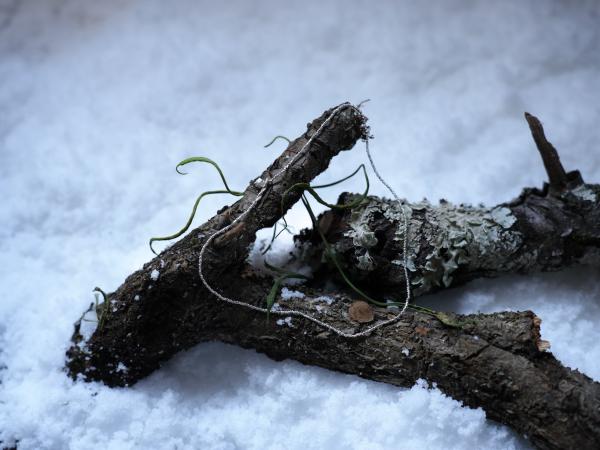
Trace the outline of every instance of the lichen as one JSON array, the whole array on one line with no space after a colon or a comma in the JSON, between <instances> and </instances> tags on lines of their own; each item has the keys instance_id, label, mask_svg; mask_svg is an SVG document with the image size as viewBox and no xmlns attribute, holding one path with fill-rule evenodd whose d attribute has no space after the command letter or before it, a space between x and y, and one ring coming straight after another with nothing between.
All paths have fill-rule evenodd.
<instances>
[{"instance_id":1,"label":"lichen","mask_svg":"<svg viewBox=\"0 0 600 450\"><path fill-rule=\"evenodd\" d=\"M493 220L498 224L507 229L511 227L517 220L510 209L506 207L496 207L491 210L490 214Z\"/></svg>"},{"instance_id":2,"label":"lichen","mask_svg":"<svg viewBox=\"0 0 600 450\"><path fill-rule=\"evenodd\" d=\"M367 271L370 271L374 269L374 263L372 258L369 254L368 250L362 255L357 257L358 263L357 265L359 269Z\"/></svg>"},{"instance_id":3,"label":"lichen","mask_svg":"<svg viewBox=\"0 0 600 450\"><path fill-rule=\"evenodd\" d=\"M368 225L371 214L377 210L368 206L366 207L353 210L350 225L351 229L345 233L345 236L352 238L355 247L362 247L367 249L376 246L378 242L374 232L370 229Z\"/></svg>"},{"instance_id":4,"label":"lichen","mask_svg":"<svg viewBox=\"0 0 600 450\"><path fill-rule=\"evenodd\" d=\"M443 201L434 206L426 200L418 203L405 204L371 197L369 205L352 212L350 220L350 230L345 235L352 238L355 249L356 267L363 271L371 271L375 269L372 256L367 249L374 246L371 240L364 237L372 234L375 244L377 239L372 231L374 218L383 216L395 226L393 240L398 242L399 254L391 262L401 268L404 264L404 256L401 249L405 238L404 215L409 219L409 229L407 247L407 269L414 273L411 281L416 290L428 291L436 287L448 287L453 283L456 272L460 269L498 272L521 266L527 260L535 258L535 254L521 254L518 259L514 257L523 242L523 237L513 226L518 220L509 208L504 206L491 208L456 205Z\"/></svg>"},{"instance_id":5,"label":"lichen","mask_svg":"<svg viewBox=\"0 0 600 450\"><path fill-rule=\"evenodd\" d=\"M400 204L392 202L386 202L381 209L385 218L397 224L393 239L403 246L405 238L405 220L408 220L408 235L406 264L409 271L413 272L417 270L415 263L420 247L418 236L422 224L420 220L415 217L414 212L421 211L429 205L425 203L405 204ZM392 264L404 267L404 256L400 253L397 259L392 260Z\"/></svg>"},{"instance_id":6,"label":"lichen","mask_svg":"<svg viewBox=\"0 0 600 450\"><path fill-rule=\"evenodd\" d=\"M369 254L368 249L375 247L378 242L377 238L368 225L373 213L377 211L377 207L368 205L365 207L353 209L351 214L350 229L344 235L351 238L353 243L355 256L358 262L358 266L361 270L370 271L374 269L373 259Z\"/></svg>"},{"instance_id":7,"label":"lichen","mask_svg":"<svg viewBox=\"0 0 600 450\"><path fill-rule=\"evenodd\" d=\"M455 206L447 201L438 206L428 208L425 212L426 229L428 233L427 240L433 247L425 258L426 262L421 271L421 276L413 280L414 284L427 290L437 286L449 287L454 279L453 274L461 267L480 270L497 268L498 262L505 261L518 250L522 243L522 236L518 232L509 230L517 219L507 207L488 208L463 205Z\"/></svg>"},{"instance_id":8,"label":"lichen","mask_svg":"<svg viewBox=\"0 0 600 450\"><path fill-rule=\"evenodd\" d=\"M597 196L595 192L586 185L581 185L570 191L572 194L581 199L586 201L597 202Z\"/></svg>"}]
</instances>

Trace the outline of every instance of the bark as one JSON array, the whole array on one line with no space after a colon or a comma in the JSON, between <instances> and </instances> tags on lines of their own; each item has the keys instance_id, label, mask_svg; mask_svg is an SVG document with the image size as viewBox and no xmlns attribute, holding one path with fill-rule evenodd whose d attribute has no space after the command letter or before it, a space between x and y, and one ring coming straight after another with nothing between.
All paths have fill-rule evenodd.
<instances>
[{"instance_id":1,"label":"bark","mask_svg":"<svg viewBox=\"0 0 600 450\"><path fill-rule=\"evenodd\" d=\"M408 312L397 322L361 339L345 339L302 318L266 318L264 314L220 302L203 288L198 275L198 252L209 235L226 226L250 206L261 188L309 139L331 113L330 109L309 125L306 133L291 143L287 150L256 180L251 183L241 199L192 232L128 278L118 290L109 296L104 322L85 343L77 322L66 366L71 376L102 381L110 386L130 385L152 372L175 353L204 341L217 340L255 349L277 359L291 358L303 362L401 386L411 386L420 377L436 384L444 392L472 407L483 407L489 417L509 425L528 436L539 448L600 447L600 384L577 372L564 367L546 350L547 344L540 340L539 319L531 312L457 316ZM554 269L582 258L578 249L596 245L593 222L580 223L582 214L573 216L573 209L560 209L571 200L593 211L588 191L572 192L583 185L573 178L573 185L554 188L552 196L536 191L533 200L502 207L511 211L487 211L482 218L496 234L479 242L456 243L456 261L471 258L465 278L507 271ZM258 208L236 226L215 241L206 257L205 276L216 283L221 293L261 306L273 281L245 266L247 251L258 229L272 225L281 217L281 196L289 186L298 182L307 182L326 169L331 158L369 135L365 117L354 108L344 106L290 169L274 179ZM389 203L372 197L370 203L353 214L361 215L376 202L379 209L370 219L353 223L352 214L323 215L320 222L350 268L369 263L376 266L366 272L385 278L379 260L393 264L398 257L398 214ZM341 291L330 293L317 285L303 288L306 298L277 298L278 306L307 312L338 328L355 332L369 325L352 322L347 311L352 299ZM420 262L421 247L436 249L432 239L445 229L439 219L436 229L427 213L411 207L412 223L422 216L421 227L410 227L421 241L415 260L416 273L428 264ZM563 243L572 234L580 247L564 246L558 262L550 246ZM492 252L499 245L498 268L493 267L493 258L472 250L472 246ZM369 224L380 219L388 230L353 228L351 224ZM374 308L376 322L396 313L391 309ZM452 284L462 279L462 264L449 274ZM458 209L450 215L468 222L471 212ZM552 228L573 219L570 233ZM286 208L299 198L299 192L289 196ZM394 260L387 256L385 243L394 250ZM150 274L155 269L161 273L156 281ZM386 284L386 289L397 290L395 282ZM375 281L364 285L374 292ZM390 210L385 223L383 209ZM442 259L447 249L440 244ZM363 268L353 272L362 277Z\"/></svg>"},{"instance_id":2,"label":"bark","mask_svg":"<svg viewBox=\"0 0 600 450\"><path fill-rule=\"evenodd\" d=\"M338 260L356 283L377 295L403 299L406 291L403 264L404 221L403 210L410 218L408 241L408 258L412 291L415 296L429 294L443 288L460 285L479 277L492 277L507 273L524 273L559 270L578 263L599 265L600 250L600 185L584 183L578 171L566 173L553 146L546 139L538 119L526 113L551 182L541 190L527 187L517 199L493 207L454 205L444 200L434 205L425 200L418 203L405 202L403 206L389 200L371 196L361 208L350 210L328 210L319 217L319 227L330 244L334 246ZM305 258L310 261L315 272L331 276L330 262L323 256L323 245L318 233L307 229L297 238L305 247ZM345 193L340 196L339 203L349 203L358 195Z\"/></svg>"}]
</instances>

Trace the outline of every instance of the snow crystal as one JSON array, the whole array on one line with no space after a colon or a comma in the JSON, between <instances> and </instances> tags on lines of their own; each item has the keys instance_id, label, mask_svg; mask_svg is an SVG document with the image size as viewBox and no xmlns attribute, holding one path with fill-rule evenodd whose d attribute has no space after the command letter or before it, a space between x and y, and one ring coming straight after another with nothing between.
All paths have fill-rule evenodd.
<instances>
[{"instance_id":1,"label":"snow crystal","mask_svg":"<svg viewBox=\"0 0 600 450\"><path fill-rule=\"evenodd\" d=\"M160 273L157 269L153 269L150 275L150 278L154 281L156 281L159 277Z\"/></svg>"},{"instance_id":2,"label":"snow crystal","mask_svg":"<svg viewBox=\"0 0 600 450\"><path fill-rule=\"evenodd\" d=\"M316 302L324 302L328 304L329 305L330 305L336 300L332 297L326 296L321 296L314 298L315 303Z\"/></svg>"},{"instance_id":3,"label":"snow crystal","mask_svg":"<svg viewBox=\"0 0 600 450\"><path fill-rule=\"evenodd\" d=\"M293 290L291 290L285 287L284 286L281 290L281 299L286 300L294 298L300 298L300 299L305 297L305 294L299 291Z\"/></svg>"},{"instance_id":4,"label":"snow crystal","mask_svg":"<svg viewBox=\"0 0 600 450\"><path fill-rule=\"evenodd\" d=\"M292 317L288 316L287 317L280 319L277 320L276 323L281 326L286 325L290 327L292 327Z\"/></svg>"}]
</instances>

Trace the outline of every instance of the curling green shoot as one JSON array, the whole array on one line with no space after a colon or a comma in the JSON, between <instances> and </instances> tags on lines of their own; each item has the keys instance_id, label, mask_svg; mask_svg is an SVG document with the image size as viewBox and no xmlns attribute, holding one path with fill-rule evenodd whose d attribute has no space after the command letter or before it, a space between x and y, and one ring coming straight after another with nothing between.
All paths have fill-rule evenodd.
<instances>
[{"instance_id":1,"label":"curling green shoot","mask_svg":"<svg viewBox=\"0 0 600 450\"><path fill-rule=\"evenodd\" d=\"M287 279L301 279L308 280L308 277L302 274L292 272L270 265L265 259L264 263L267 268L279 274L274 280L274 282L270 291L266 298L267 318L268 319L276 298L280 291L283 283Z\"/></svg>"},{"instance_id":2,"label":"curling green shoot","mask_svg":"<svg viewBox=\"0 0 600 450\"><path fill-rule=\"evenodd\" d=\"M267 148L271 146L276 140L281 139L287 141L288 145L291 144L291 140L290 139L286 137L281 135L277 135L267 144L263 147L266 148Z\"/></svg>"},{"instance_id":3,"label":"curling green shoot","mask_svg":"<svg viewBox=\"0 0 600 450\"><path fill-rule=\"evenodd\" d=\"M199 162L209 164L213 166L217 170L225 188L226 189L206 191L201 194L196 200L193 206L191 214L183 228L171 235L162 237L152 237L149 241L149 245L152 252L157 256L157 252L153 249L153 243L157 241L167 241L175 239L184 234L190 227L196 214L197 209L200 202L205 196L220 194L228 194L236 196L242 196L243 192L231 190L227 182L225 175L217 163L206 157L190 157L177 164L176 169L177 172L182 175L188 174L180 171L179 168L185 165L195 162Z\"/></svg>"}]
</instances>

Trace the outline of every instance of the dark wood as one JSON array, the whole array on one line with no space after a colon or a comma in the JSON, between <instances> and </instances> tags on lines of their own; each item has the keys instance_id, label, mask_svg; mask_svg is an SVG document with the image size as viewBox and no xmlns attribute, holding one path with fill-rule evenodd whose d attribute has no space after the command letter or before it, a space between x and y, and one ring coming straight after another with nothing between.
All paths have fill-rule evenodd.
<instances>
[{"instance_id":1,"label":"dark wood","mask_svg":"<svg viewBox=\"0 0 600 450\"><path fill-rule=\"evenodd\" d=\"M542 158L544 166L548 175L550 187L556 190L563 190L567 185L568 180L567 175L560 161L558 153L552 144L546 138L542 124L538 118L526 112L524 112L525 118L528 123L534 140Z\"/></svg>"},{"instance_id":2,"label":"dark wood","mask_svg":"<svg viewBox=\"0 0 600 450\"><path fill-rule=\"evenodd\" d=\"M409 311L398 322L361 339L344 339L305 319L272 317L268 322L264 314L220 302L206 292L198 276L198 252L209 235L231 223L255 198L261 186L253 181L238 202L225 209L129 277L117 291L109 295L110 309L104 324L84 343L77 322L66 366L71 377L102 381L110 386L129 386L152 372L175 353L204 341L218 340L261 351L275 359L290 359L401 386L411 386L419 377L436 384L444 392L472 407L482 407L490 418L506 424L529 437L539 448L600 448L600 384L575 371L565 368L549 352L539 333L540 320L531 312L440 317ZM428 292L466 280L510 271L555 269L585 259L586 249L597 246L597 203L588 199L597 192L595 186L583 185L556 196L547 191L528 190L514 202L481 211L443 206L443 215L426 205L413 205L412 213L410 240L421 244L411 259L415 266L414 280L427 279L427 287L416 285L416 295ZM342 110L307 151L278 183L272 185L258 208L239 225L221 237L207 255L205 274L227 295L261 306L273 281L255 272L243 262L258 229L272 225L281 217L281 194L294 183L307 182L326 169L332 157L368 136L365 117L349 105ZM380 264L388 264L388 282L383 290L397 290L402 277L389 269L401 255L397 212L383 199L371 198L369 204L351 214L324 215L320 222L347 268L371 292L381 292L380 281L387 279ZM321 266L314 282L303 288L306 298L277 299L279 306L304 310L341 329L356 332L369 325L350 321L347 308L358 298L342 292L327 292L317 282L325 277L325 266ZM462 244L453 233L450 247L436 239L456 230L456 224L443 222L449 217L455 220L478 218L488 224L493 234ZM266 180L296 154L329 115L330 110L308 125L307 132L291 143L287 150L260 176ZM434 253L445 268L441 273L425 277ZM316 255L321 249L309 231L299 239ZM377 238L375 245L369 235L363 240L344 235L360 226ZM375 307L375 320L383 320L396 312ZM355 218L373 206L373 217ZM290 196L286 208L298 199L299 193ZM159 278L153 281L151 271L159 270ZM333 299L330 305L321 298L326 295ZM451 253L459 269L453 268ZM488 256L486 249L498 253Z\"/></svg>"},{"instance_id":3,"label":"dark wood","mask_svg":"<svg viewBox=\"0 0 600 450\"><path fill-rule=\"evenodd\" d=\"M493 277L507 273L525 273L559 270L577 264L600 264L600 185L584 183L577 170L565 175L565 184L555 188L545 183L543 189L527 188L514 200L491 207L451 204L443 199L436 205L428 202L406 203L405 209L410 216L409 253L413 294L417 296L433 293L441 289L459 285L479 277ZM319 217L319 224L329 243L335 247L337 258L356 283L374 295L393 297L402 300L405 294L405 282L403 266L403 219L397 202L370 196L368 202L359 210L328 210ZM306 229L297 239L305 247L314 271L331 278L331 270L323 254L323 246L318 233ZM533 116L527 115L535 139L543 155L549 155L550 167L548 171L551 181L555 178L551 173L564 173L556 150L546 141L539 120ZM340 196L339 203L348 203L359 195L345 193Z\"/></svg>"},{"instance_id":4,"label":"dark wood","mask_svg":"<svg viewBox=\"0 0 600 450\"><path fill-rule=\"evenodd\" d=\"M200 342L196 321L208 312L201 306L209 294L201 284L198 273L198 258L200 250L207 237L228 225L254 201L264 182L281 169L301 149L332 113L332 108L310 123L303 135L291 142L287 149L258 177L249 184L242 198L230 207L224 207L214 217L153 259L140 270L129 276L117 291L109 295L110 309L84 348L80 345L81 337L77 331L73 338L75 344L68 350L68 370L72 376L82 375L87 379L101 380L110 385L130 384L149 374L179 350L188 348ZM285 174L269 187L258 208L242 222L216 240L206 254L204 273L208 279L235 285L238 281L238 274L258 230L273 225L289 207L298 200L301 194L297 191L287 194L284 212L281 208L282 194L292 185L299 182L309 182L328 167L331 158L340 152L352 148L357 140L366 138L368 134L365 116L348 104L342 108L312 143L307 150ZM126 374L115 371L120 361L130 368ZM155 269L161 274L155 282L150 275Z\"/></svg>"}]
</instances>

